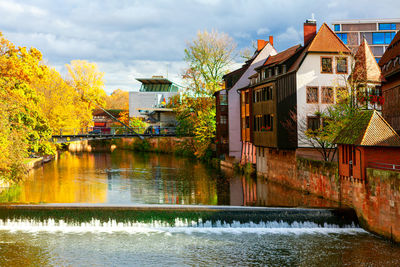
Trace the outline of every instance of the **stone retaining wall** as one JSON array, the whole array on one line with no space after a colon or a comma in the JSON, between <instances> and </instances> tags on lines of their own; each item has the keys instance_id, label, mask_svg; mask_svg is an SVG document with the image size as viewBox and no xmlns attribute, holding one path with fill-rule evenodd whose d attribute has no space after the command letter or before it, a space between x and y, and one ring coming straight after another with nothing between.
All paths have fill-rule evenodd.
<instances>
[{"instance_id":1,"label":"stone retaining wall","mask_svg":"<svg viewBox=\"0 0 400 267\"><path fill-rule=\"evenodd\" d=\"M354 208L359 218L361 225L370 231L391 239L400 243L400 173L373 169L367 169L367 180L364 182L357 181L350 178L339 177L337 171L337 164L333 163L326 163L319 161L296 157L295 151L289 151L270 149L266 158L267 168L266 178L293 188L314 194L324 198L339 202L347 206Z\"/></svg>"}]
</instances>

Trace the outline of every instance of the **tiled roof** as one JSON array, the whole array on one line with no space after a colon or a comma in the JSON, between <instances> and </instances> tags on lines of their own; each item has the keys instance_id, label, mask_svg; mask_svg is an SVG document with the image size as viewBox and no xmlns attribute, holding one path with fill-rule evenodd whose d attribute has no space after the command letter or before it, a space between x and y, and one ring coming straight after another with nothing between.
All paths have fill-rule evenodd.
<instances>
[{"instance_id":1,"label":"tiled roof","mask_svg":"<svg viewBox=\"0 0 400 267\"><path fill-rule=\"evenodd\" d=\"M343 53L347 53L347 54L351 52L349 49L340 39L330 28L326 23L323 23L318 32L312 41L308 49L306 50L309 52L326 52Z\"/></svg>"},{"instance_id":2,"label":"tiled roof","mask_svg":"<svg viewBox=\"0 0 400 267\"><path fill-rule=\"evenodd\" d=\"M295 54L301 46L302 45L298 44L283 51L273 56L268 57L268 58L264 64L264 66L269 65L277 64L281 63L285 61Z\"/></svg>"},{"instance_id":3,"label":"tiled roof","mask_svg":"<svg viewBox=\"0 0 400 267\"><path fill-rule=\"evenodd\" d=\"M394 66L392 62L392 67L387 70L383 66L390 62L389 61L393 60L397 57L400 57L400 30L395 36L386 50L379 62L379 66L382 68L382 72L385 77L387 73L388 74L389 74L396 70L400 69L400 63L398 62L397 61L397 66Z\"/></svg>"},{"instance_id":4,"label":"tiled roof","mask_svg":"<svg viewBox=\"0 0 400 267\"><path fill-rule=\"evenodd\" d=\"M293 71L298 69L306 56L308 52L315 53L319 52L320 53L332 53L341 54L339 53L347 54L351 53L349 49L340 39L329 27L326 23L323 23L319 30L311 42L308 42L303 49L300 56L296 60L292 66L290 67L289 72Z\"/></svg>"},{"instance_id":5,"label":"tiled roof","mask_svg":"<svg viewBox=\"0 0 400 267\"><path fill-rule=\"evenodd\" d=\"M358 82L356 81L368 82L381 83L381 70L375 59L370 47L365 39L360 45L358 49L354 58L355 60L355 65L352 73L350 77L353 81Z\"/></svg>"},{"instance_id":6,"label":"tiled roof","mask_svg":"<svg viewBox=\"0 0 400 267\"><path fill-rule=\"evenodd\" d=\"M390 146L388 147L396 146L400 146L400 137L393 129L383 118L376 110L372 111L364 111L359 114L339 133L334 142L338 144L344 144L364 146Z\"/></svg>"}]
</instances>

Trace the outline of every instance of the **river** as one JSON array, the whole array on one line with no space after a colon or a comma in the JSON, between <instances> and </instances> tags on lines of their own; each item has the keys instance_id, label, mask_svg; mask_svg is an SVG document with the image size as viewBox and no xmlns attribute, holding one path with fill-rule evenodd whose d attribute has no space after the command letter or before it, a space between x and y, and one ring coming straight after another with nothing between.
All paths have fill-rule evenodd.
<instances>
[{"instance_id":1,"label":"river","mask_svg":"<svg viewBox=\"0 0 400 267\"><path fill-rule=\"evenodd\" d=\"M321 225L310 222L296 223L279 222L217 224L182 221L166 224L155 219L145 223L130 222L120 223L112 221L104 222L93 220L86 222L62 222L49 218L39 220L4 217L0 220L0 266L50 266L54 265L79 266L114 266L118 265L149 266L237 265L242 266L264 265L271 266L400 266L400 247L367 232L355 225L342 227L332 224ZM175 157L170 155L131 152L115 150L114 152L74 153L66 152L61 154L58 159L32 171L24 182L0 193L2 205L13 203L38 204L43 203L59 203L125 206L134 205L207 205L324 208L337 208L337 204L314 196L298 192L260 178L241 176L227 170L220 172L194 160Z\"/></svg>"}]
</instances>

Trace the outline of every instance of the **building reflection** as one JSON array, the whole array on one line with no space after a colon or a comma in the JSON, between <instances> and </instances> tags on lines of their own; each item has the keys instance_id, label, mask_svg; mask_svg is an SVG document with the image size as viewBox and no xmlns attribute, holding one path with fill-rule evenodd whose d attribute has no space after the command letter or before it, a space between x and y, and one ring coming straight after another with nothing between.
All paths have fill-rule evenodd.
<instances>
[{"instance_id":1,"label":"building reflection","mask_svg":"<svg viewBox=\"0 0 400 267\"><path fill-rule=\"evenodd\" d=\"M336 207L340 204L320 198L314 195L306 194L303 192L292 189L276 183L271 182L262 177L256 177L234 174L228 170L224 170L224 172L229 178L230 200L230 205L251 206L264 206L287 207Z\"/></svg>"}]
</instances>

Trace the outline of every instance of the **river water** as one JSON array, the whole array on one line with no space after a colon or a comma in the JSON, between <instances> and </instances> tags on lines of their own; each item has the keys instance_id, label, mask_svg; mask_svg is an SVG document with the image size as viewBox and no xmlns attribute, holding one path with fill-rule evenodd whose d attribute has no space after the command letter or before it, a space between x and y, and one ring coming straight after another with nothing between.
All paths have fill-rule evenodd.
<instances>
[{"instance_id":1,"label":"river water","mask_svg":"<svg viewBox=\"0 0 400 267\"><path fill-rule=\"evenodd\" d=\"M400 266L400 247L373 235L354 225L343 228L335 225L318 225L310 222L289 224L285 222L268 222L261 224L239 222L227 225L195 224L180 222L168 225L155 221L143 223L123 223L93 221L78 223L43 220L3 218L0 222L0 266L116 266L120 265L137 266L287 266ZM270 183L264 179L241 176L228 171L219 172L193 160L158 154L142 154L117 150L111 153L102 152L92 153L63 153L57 160L31 172L25 182L0 193L0 203L86 203L116 205L147 204L199 205L262 206L283 207L337 207L336 203Z\"/></svg>"}]
</instances>

